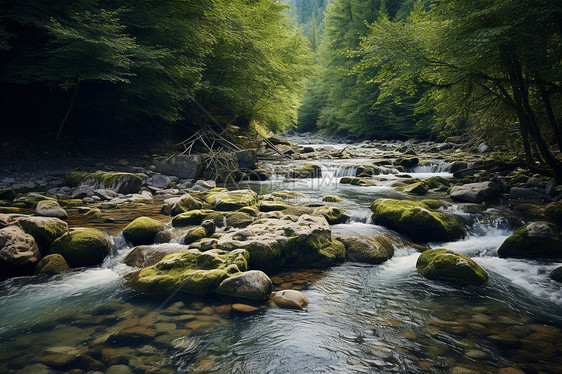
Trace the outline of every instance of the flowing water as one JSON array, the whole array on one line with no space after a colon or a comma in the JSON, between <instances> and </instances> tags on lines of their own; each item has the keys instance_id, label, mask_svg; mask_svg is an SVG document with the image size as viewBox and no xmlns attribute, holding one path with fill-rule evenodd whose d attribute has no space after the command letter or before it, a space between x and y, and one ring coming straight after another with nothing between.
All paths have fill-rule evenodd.
<instances>
[{"instance_id":1,"label":"flowing water","mask_svg":"<svg viewBox=\"0 0 562 374\"><path fill-rule=\"evenodd\" d=\"M489 274L489 282L481 288L459 289L443 283L428 281L416 273L415 265L419 252L406 245L399 245L392 259L380 265L368 265L350 262L327 270L299 270L272 276L275 289L302 289L311 302L305 311L265 308L251 315L233 313L229 305L218 299L197 299L177 294L167 299L145 296L124 286L124 276L133 270L122 263L122 259L130 249L116 232L114 238L114 255L100 267L80 270L51 278L25 277L7 280L0 284L0 365L1 373L77 373L97 371L147 373L196 372L231 373L497 373L502 368L517 368L527 373L562 373L562 288L546 275L560 264L529 260L499 259L496 250L517 226L508 211L492 209L470 214L464 205L453 205L442 209L456 215L469 226L469 234L465 239L449 243L428 243L433 248L444 247L474 258ZM316 163L322 166L323 177L287 181L282 172L270 181L242 184L264 194L280 190L294 190L305 194L298 203L320 203L323 195L336 194L345 200L335 204L352 216L348 223L331 226L334 236L378 235L389 230L371 223L369 203L380 197L407 198L390 185L400 179L392 169L373 178L375 186L362 187L338 184L342 177L355 175L357 165L368 164L369 160L330 160ZM409 170L411 177L450 176L448 164L437 163ZM287 167L287 162L279 161L271 165Z\"/></svg>"}]
</instances>

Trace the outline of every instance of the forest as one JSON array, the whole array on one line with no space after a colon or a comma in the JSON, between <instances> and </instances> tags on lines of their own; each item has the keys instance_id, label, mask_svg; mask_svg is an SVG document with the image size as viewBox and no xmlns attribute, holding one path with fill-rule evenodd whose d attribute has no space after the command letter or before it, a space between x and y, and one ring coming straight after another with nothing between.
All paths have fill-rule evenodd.
<instances>
[{"instance_id":1,"label":"forest","mask_svg":"<svg viewBox=\"0 0 562 374\"><path fill-rule=\"evenodd\" d=\"M549 169L562 176L562 163L558 158L562 143L562 4L555 0L508 0L500 2L484 0L287 0L283 3L272 0L239 0L138 2L80 0L51 2L6 0L0 18L0 77L2 125L6 134L67 142L82 139L185 137L211 121L240 130L239 136L288 130L315 131L367 139L403 139L415 136L434 139L463 135L501 144L537 170Z\"/></svg>"}]
</instances>

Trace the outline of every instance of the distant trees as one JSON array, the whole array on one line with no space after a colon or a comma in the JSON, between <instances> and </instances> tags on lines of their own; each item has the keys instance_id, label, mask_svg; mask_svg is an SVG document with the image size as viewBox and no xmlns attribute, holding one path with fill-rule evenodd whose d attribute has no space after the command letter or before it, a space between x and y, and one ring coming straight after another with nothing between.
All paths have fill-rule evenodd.
<instances>
[{"instance_id":1,"label":"distant trees","mask_svg":"<svg viewBox=\"0 0 562 374\"><path fill-rule=\"evenodd\" d=\"M143 132L152 129L162 130L179 121L196 130L196 122L205 120L178 86L163 73L162 66L184 87L190 91L224 122L246 127L252 124L275 130L287 128L296 121L296 107L299 95L303 91L302 79L309 70L311 58L304 39L283 14L284 6L274 0L156 1L152 2L112 0L71 0L67 1L5 0L0 17L0 88L3 97L0 118L5 128L33 128L55 137L56 133L75 132L85 134L109 132L114 130Z\"/></svg>"}]
</instances>

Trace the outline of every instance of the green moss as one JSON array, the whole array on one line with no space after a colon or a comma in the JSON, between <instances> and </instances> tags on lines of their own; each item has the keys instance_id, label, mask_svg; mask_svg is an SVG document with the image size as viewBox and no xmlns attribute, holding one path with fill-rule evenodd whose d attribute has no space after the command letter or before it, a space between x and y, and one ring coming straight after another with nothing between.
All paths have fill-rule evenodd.
<instances>
[{"instance_id":1,"label":"green moss","mask_svg":"<svg viewBox=\"0 0 562 374\"><path fill-rule=\"evenodd\" d=\"M111 253L111 243L106 234L98 229L78 229L67 234L55 240L51 246L51 253L57 253L62 255L71 267L91 266L101 264L105 258Z\"/></svg>"},{"instance_id":2,"label":"green moss","mask_svg":"<svg viewBox=\"0 0 562 374\"><path fill-rule=\"evenodd\" d=\"M556 203L549 204L544 211L544 215L548 220L560 225L561 223L562 225L562 203L558 202L554 202Z\"/></svg>"},{"instance_id":3,"label":"green moss","mask_svg":"<svg viewBox=\"0 0 562 374\"><path fill-rule=\"evenodd\" d=\"M264 201L259 204L259 210L262 212L280 211L288 208L288 205L284 203L278 202Z\"/></svg>"},{"instance_id":4,"label":"green moss","mask_svg":"<svg viewBox=\"0 0 562 374\"><path fill-rule=\"evenodd\" d=\"M295 237L289 241L288 245L283 251L283 257L287 258L284 262L287 266L300 267L328 267L345 261L345 247L343 243L339 241L326 238L319 238L311 237L303 238Z\"/></svg>"},{"instance_id":5,"label":"green moss","mask_svg":"<svg viewBox=\"0 0 562 374\"><path fill-rule=\"evenodd\" d=\"M471 259L461 254L450 251L446 249L432 249L424 252L420 255L417 261L416 266L417 271L423 276L429 279L434 279L446 281L461 285L482 285L488 280L488 276L484 270L475 262Z\"/></svg>"},{"instance_id":6,"label":"green moss","mask_svg":"<svg viewBox=\"0 0 562 374\"><path fill-rule=\"evenodd\" d=\"M188 194L184 194L176 204L175 203L171 212L172 216L174 216L186 212L194 210L199 210L203 208L203 204L192 196Z\"/></svg>"},{"instance_id":7,"label":"green moss","mask_svg":"<svg viewBox=\"0 0 562 374\"><path fill-rule=\"evenodd\" d=\"M430 189L439 188L437 187L447 186L447 188L450 184L447 180L442 177L437 176L433 176L435 177L428 178L425 182Z\"/></svg>"},{"instance_id":8,"label":"green moss","mask_svg":"<svg viewBox=\"0 0 562 374\"><path fill-rule=\"evenodd\" d=\"M502 243L497 253L500 258L537 258L562 259L562 237L558 231L558 228L552 224L548 224L543 222L544 226L549 225L539 231L543 231L537 235L529 235L528 228L532 223L520 227L509 237Z\"/></svg>"},{"instance_id":9,"label":"green moss","mask_svg":"<svg viewBox=\"0 0 562 374\"><path fill-rule=\"evenodd\" d=\"M142 184L142 180L136 175L131 173L115 172L98 172L93 174L81 172L70 172L65 174L64 181L65 186L76 187L84 183L94 185L99 188L116 188L120 181L126 178L129 180L129 183L136 184L139 190Z\"/></svg>"},{"instance_id":10,"label":"green moss","mask_svg":"<svg viewBox=\"0 0 562 374\"><path fill-rule=\"evenodd\" d=\"M448 205L444 202L444 201L432 199L425 199L420 201L420 203L422 203L432 209L437 209L443 207Z\"/></svg>"},{"instance_id":11,"label":"green moss","mask_svg":"<svg viewBox=\"0 0 562 374\"><path fill-rule=\"evenodd\" d=\"M222 192L216 195L214 199L214 206L216 210L223 211L233 211L237 210L246 206L251 206L257 204L257 195L254 191L248 190L239 190L235 191Z\"/></svg>"},{"instance_id":12,"label":"green moss","mask_svg":"<svg viewBox=\"0 0 562 374\"><path fill-rule=\"evenodd\" d=\"M327 195L323 197L322 201L325 202L330 202L334 203L335 202L340 202L344 200L341 197L333 195Z\"/></svg>"},{"instance_id":13,"label":"green moss","mask_svg":"<svg viewBox=\"0 0 562 374\"><path fill-rule=\"evenodd\" d=\"M379 236L375 237L342 238L341 240L344 244L346 249L346 258L350 261L374 264L379 264L392 258L394 252L394 248L391 242L383 236Z\"/></svg>"},{"instance_id":14,"label":"green moss","mask_svg":"<svg viewBox=\"0 0 562 374\"><path fill-rule=\"evenodd\" d=\"M89 174L84 172L69 172L65 174L63 182L65 186L72 187L77 187L83 182L84 182Z\"/></svg>"},{"instance_id":15,"label":"green moss","mask_svg":"<svg viewBox=\"0 0 562 374\"><path fill-rule=\"evenodd\" d=\"M268 274L277 272L285 266L285 262L281 255L281 246L277 243L254 242L244 246L244 248L248 251L249 255L248 265L250 269L256 269L261 270Z\"/></svg>"},{"instance_id":16,"label":"green moss","mask_svg":"<svg viewBox=\"0 0 562 374\"><path fill-rule=\"evenodd\" d=\"M341 184L349 184L357 186L375 186L376 184L370 181L357 177L343 177L339 180Z\"/></svg>"},{"instance_id":17,"label":"green moss","mask_svg":"<svg viewBox=\"0 0 562 374\"><path fill-rule=\"evenodd\" d=\"M330 225L344 223L349 219L349 216L344 213L341 209L334 207L326 206L316 208L318 209L314 210L313 215L318 216L323 216L327 220Z\"/></svg>"},{"instance_id":18,"label":"green moss","mask_svg":"<svg viewBox=\"0 0 562 374\"><path fill-rule=\"evenodd\" d=\"M172 220L172 226L177 227L182 227L192 225L197 225L201 224L204 220L209 219L213 220L217 225L222 225L224 217L223 214L212 210L192 210L175 216Z\"/></svg>"},{"instance_id":19,"label":"green moss","mask_svg":"<svg viewBox=\"0 0 562 374\"><path fill-rule=\"evenodd\" d=\"M466 230L455 217L447 215L443 213L435 211L423 203L406 200L384 199L379 199L372 202L371 209L374 213L373 218L374 223L382 225L406 235L407 235L415 241L425 242L436 241L451 241L464 237Z\"/></svg>"},{"instance_id":20,"label":"green moss","mask_svg":"<svg viewBox=\"0 0 562 374\"><path fill-rule=\"evenodd\" d=\"M64 235L68 232L68 224L60 219L49 217L24 217L18 220L18 223L27 234L33 236L42 252L43 253L47 252L54 241Z\"/></svg>"},{"instance_id":21,"label":"green moss","mask_svg":"<svg viewBox=\"0 0 562 374\"><path fill-rule=\"evenodd\" d=\"M61 199L63 200L59 200L59 204L63 207L74 207L83 205L83 201L80 199Z\"/></svg>"},{"instance_id":22,"label":"green moss","mask_svg":"<svg viewBox=\"0 0 562 374\"><path fill-rule=\"evenodd\" d=\"M96 208L91 208L93 209L90 209L85 213L83 215L88 218L91 219L100 218L102 215L102 213L100 209Z\"/></svg>"},{"instance_id":23,"label":"green moss","mask_svg":"<svg viewBox=\"0 0 562 374\"><path fill-rule=\"evenodd\" d=\"M35 270L37 274L52 275L62 274L68 271L69 267L66 261L62 255L58 254L52 254L43 258L37 265Z\"/></svg>"},{"instance_id":24,"label":"green moss","mask_svg":"<svg viewBox=\"0 0 562 374\"><path fill-rule=\"evenodd\" d=\"M303 193L295 191L277 191L270 194L273 196L278 197L279 197L284 200L297 199L302 198L307 196Z\"/></svg>"},{"instance_id":25,"label":"green moss","mask_svg":"<svg viewBox=\"0 0 562 374\"><path fill-rule=\"evenodd\" d=\"M417 182L407 186L403 191L410 194L419 195L424 195L428 193L429 192L429 188L427 184L425 182L421 181L422 182Z\"/></svg>"},{"instance_id":26,"label":"green moss","mask_svg":"<svg viewBox=\"0 0 562 374\"><path fill-rule=\"evenodd\" d=\"M151 218L147 217L138 217L126 226L123 231L123 237L130 242L135 246L140 245L153 244L156 234L164 229L164 224L161 222Z\"/></svg>"},{"instance_id":27,"label":"green moss","mask_svg":"<svg viewBox=\"0 0 562 374\"><path fill-rule=\"evenodd\" d=\"M56 202L56 196L49 194L41 194L32 192L25 195L20 196L16 198L13 202L23 204L22 208L23 207L32 208L36 208L37 204L46 200L52 200ZM15 206L18 204L12 204Z\"/></svg>"},{"instance_id":28,"label":"green moss","mask_svg":"<svg viewBox=\"0 0 562 374\"><path fill-rule=\"evenodd\" d=\"M206 202L212 205L216 204L216 197L222 193L227 192L229 191L225 188L214 188L204 192L204 198Z\"/></svg>"},{"instance_id":29,"label":"green moss","mask_svg":"<svg viewBox=\"0 0 562 374\"><path fill-rule=\"evenodd\" d=\"M190 244L194 242L198 241L207 237L207 233L205 229L203 227L200 227L189 230L185 237L184 242L186 244Z\"/></svg>"},{"instance_id":30,"label":"green moss","mask_svg":"<svg viewBox=\"0 0 562 374\"><path fill-rule=\"evenodd\" d=\"M229 226L239 228L246 227L252 223L254 219L249 214L242 212L238 211L236 212L228 213L226 216L226 225Z\"/></svg>"},{"instance_id":31,"label":"green moss","mask_svg":"<svg viewBox=\"0 0 562 374\"><path fill-rule=\"evenodd\" d=\"M253 217L255 217L258 215L259 211L259 209L255 206L246 206L248 207L244 207L238 210L237 212L240 212L248 214Z\"/></svg>"},{"instance_id":32,"label":"green moss","mask_svg":"<svg viewBox=\"0 0 562 374\"><path fill-rule=\"evenodd\" d=\"M0 213L5 214L10 214L19 213L21 212L21 208L20 207L16 207L10 206L12 207L0 207Z\"/></svg>"}]
</instances>

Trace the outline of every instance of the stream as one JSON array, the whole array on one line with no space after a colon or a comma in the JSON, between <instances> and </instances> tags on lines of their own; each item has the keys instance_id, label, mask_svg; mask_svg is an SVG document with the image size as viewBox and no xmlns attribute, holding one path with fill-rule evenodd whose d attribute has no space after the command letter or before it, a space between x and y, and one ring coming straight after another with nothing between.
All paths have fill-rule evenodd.
<instances>
[{"instance_id":1,"label":"stream","mask_svg":"<svg viewBox=\"0 0 562 374\"><path fill-rule=\"evenodd\" d=\"M501 369L512 368L502 373L562 373L562 289L560 284L548 279L547 274L562 263L500 258L495 254L499 246L518 226L508 208L491 208L475 213L465 204L455 203L442 210L458 216L468 227L468 237L451 243L428 243L431 248L445 248L465 254L475 260L489 275L489 282L481 288L456 288L447 284L424 279L414 270L419 251L407 246L397 247L393 258L379 266L348 262L326 270L301 269L270 276L276 289L301 289L311 302L303 312L269 307L250 315L232 313L229 306L217 298L196 298L176 293L167 299L144 295L125 286L124 276L134 270L121 262L130 249L120 234L113 235L113 255L99 268L80 269L48 279L39 276L12 278L0 284L0 373L13 373L218 373L498 373ZM377 198L413 199L392 186L400 173L390 166L371 178L375 186L340 185L341 177L355 176L356 165L369 164L369 159L307 161L274 160L266 163L275 170L311 163L322 166L322 178L287 180L281 172L268 181L239 183L235 188L251 188L262 195L283 189L305 193L296 204L321 204L324 195L339 195L344 201L330 204L342 208L351 217L348 223L332 226L332 236L371 236L389 231L371 222L369 204ZM415 178L426 179L433 176L451 177L449 163L437 161L408 170L408 174ZM446 199L446 193L431 193L422 198ZM156 335L145 332L141 326L150 326L157 330ZM115 333L133 327L127 334Z\"/></svg>"}]
</instances>

